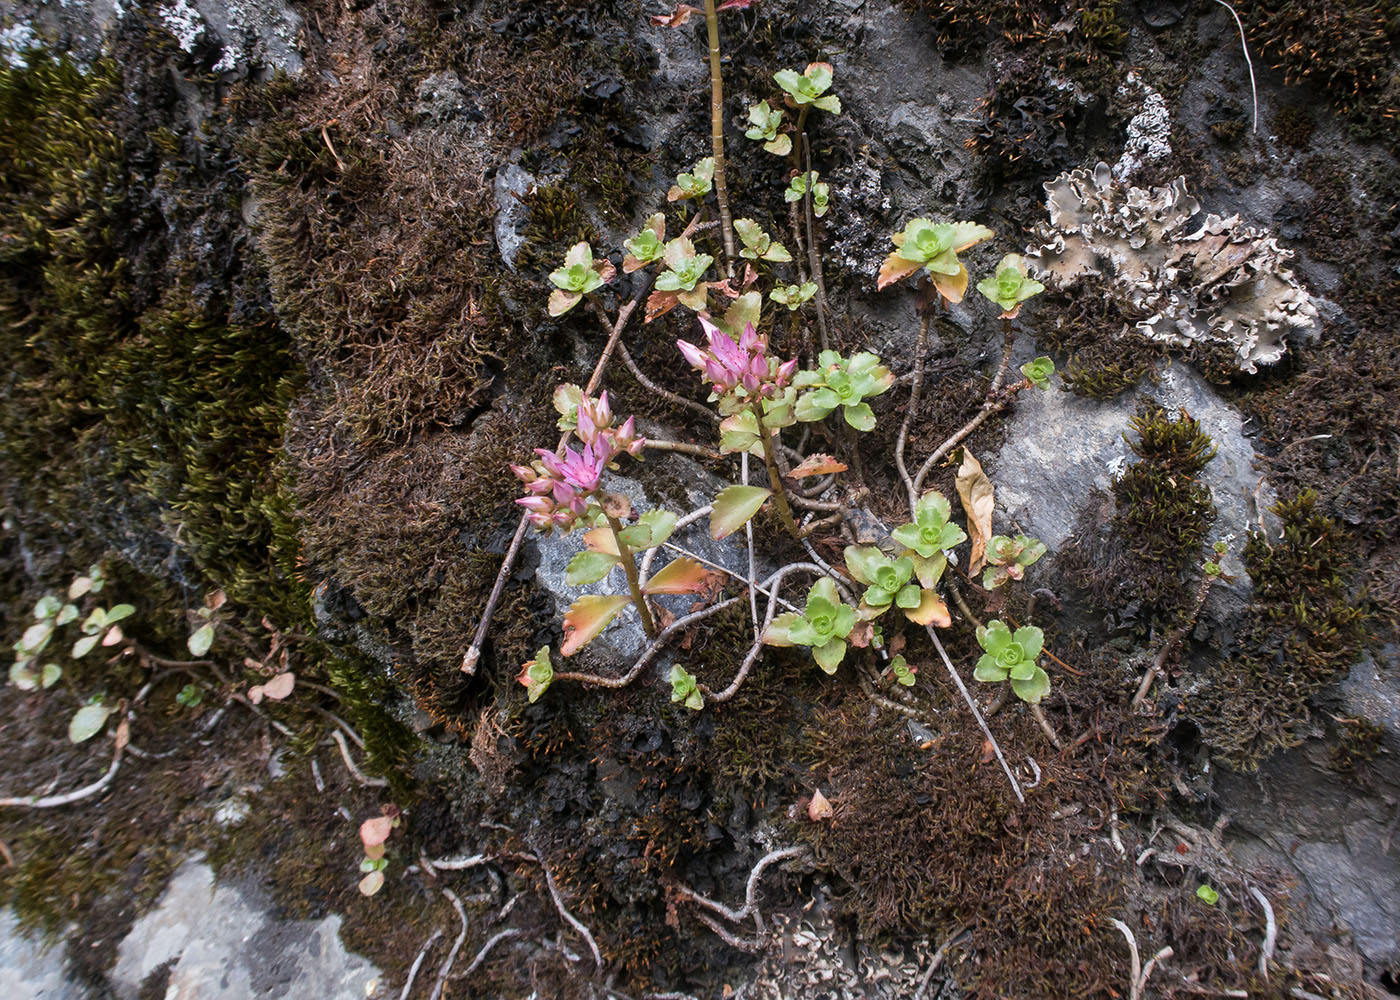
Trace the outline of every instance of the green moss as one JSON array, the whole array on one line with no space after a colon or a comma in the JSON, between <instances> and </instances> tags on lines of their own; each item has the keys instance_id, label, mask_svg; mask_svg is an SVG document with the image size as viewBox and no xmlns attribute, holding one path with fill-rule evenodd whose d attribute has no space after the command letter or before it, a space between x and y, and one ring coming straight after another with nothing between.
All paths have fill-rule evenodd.
<instances>
[{"instance_id":1,"label":"green moss","mask_svg":"<svg viewBox=\"0 0 1400 1000\"><path fill-rule=\"evenodd\" d=\"M1363 612L1353 601L1347 579L1355 552L1339 522L1316 511L1316 496L1306 492L1274 508L1282 523L1282 536L1274 539L1261 532L1251 533L1245 548L1246 566L1254 586L1254 600L1235 651L1211 673L1208 686L1187 705L1216 757L1239 770L1254 770L1272 752L1301 743L1300 727L1308 720L1310 699L1349 668L1361 650Z\"/></svg>"},{"instance_id":2,"label":"green moss","mask_svg":"<svg viewBox=\"0 0 1400 1000\"><path fill-rule=\"evenodd\" d=\"M1101 47L1111 52L1119 51L1127 40L1128 35L1118 17L1118 0L1107 0L1082 10L1080 27L1083 33Z\"/></svg>"},{"instance_id":3,"label":"green moss","mask_svg":"<svg viewBox=\"0 0 1400 1000\"><path fill-rule=\"evenodd\" d=\"M1358 718L1339 721L1336 742L1329 746L1328 755L1329 765L1338 772L1350 773L1360 765L1375 759L1381 752L1385 728L1367 720Z\"/></svg>"},{"instance_id":4,"label":"green moss","mask_svg":"<svg viewBox=\"0 0 1400 1000\"><path fill-rule=\"evenodd\" d=\"M1197 422L1183 411L1173 420L1164 410L1150 406L1130 422L1138 438L1129 444L1138 459L1113 481L1112 490L1116 505L1113 528L1140 562L1137 568L1138 597L1155 605L1181 595L1185 571L1200 560L1207 532L1216 515L1210 489L1199 479L1202 472L1215 455L1216 448Z\"/></svg>"}]
</instances>

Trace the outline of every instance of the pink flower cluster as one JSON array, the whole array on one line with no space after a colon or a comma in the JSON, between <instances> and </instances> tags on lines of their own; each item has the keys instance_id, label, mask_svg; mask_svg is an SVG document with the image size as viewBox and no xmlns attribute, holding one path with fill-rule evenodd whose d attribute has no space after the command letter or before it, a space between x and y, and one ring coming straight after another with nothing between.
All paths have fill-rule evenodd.
<instances>
[{"instance_id":1,"label":"pink flower cluster","mask_svg":"<svg viewBox=\"0 0 1400 1000\"><path fill-rule=\"evenodd\" d=\"M798 366L797 359L781 363L766 354L768 344L757 333L752 323L747 323L738 343L702 315L700 322L707 336L709 349L705 350L680 339L676 344L688 362L703 373L713 384L714 393L719 396L734 392L741 386L749 394L771 398L788 385Z\"/></svg>"},{"instance_id":2,"label":"pink flower cluster","mask_svg":"<svg viewBox=\"0 0 1400 1000\"><path fill-rule=\"evenodd\" d=\"M529 495L515 501L529 510L528 518L537 528L559 527L566 531L571 530L588 509L589 496L598 489L603 470L622 452L637 456L645 445L645 439L636 433L634 417L629 416L620 427L614 428L607 392L603 392L596 400L584 397L577 407L576 433L583 443L582 451L566 447L561 457L546 449L536 449L537 458L530 466L512 465L512 471L525 485Z\"/></svg>"}]
</instances>

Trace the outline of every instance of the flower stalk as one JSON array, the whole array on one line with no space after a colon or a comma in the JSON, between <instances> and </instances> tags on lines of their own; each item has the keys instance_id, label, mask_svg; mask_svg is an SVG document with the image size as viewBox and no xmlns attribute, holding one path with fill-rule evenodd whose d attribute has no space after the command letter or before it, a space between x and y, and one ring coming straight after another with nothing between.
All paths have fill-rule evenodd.
<instances>
[{"instance_id":1,"label":"flower stalk","mask_svg":"<svg viewBox=\"0 0 1400 1000\"><path fill-rule=\"evenodd\" d=\"M726 276L732 276L732 269L736 254L726 180L723 127L723 91L718 20L715 0L705 0L705 11L708 41L711 84L711 111L712 153L714 160L714 184L726 257Z\"/></svg>"},{"instance_id":2,"label":"flower stalk","mask_svg":"<svg viewBox=\"0 0 1400 1000\"><path fill-rule=\"evenodd\" d=\"M647 601L642 589L638 571L632 551L622 537L623 526L615 515L607 510L605 499L601 491L596 491L592 497L604 511L628 585L634 604L638 610L644 632L649 639L657 638L657 629Z\"/></svg>"},{"instance_id":3,"label":"flower stalk","mask_svg":"<svg viewBox=\"0 0 1400 1000\"><path fill-rule=\"evenodd\" d=\"M772 441L774 432L763 425L764 414L761 399L755 398L751 405L759 430L758 437L760 441L773 495L781 521L784 527L795 540L800 541L806 536L795 520L783 485L780 471L778 467Z\"/></svg>"}]
</instances>

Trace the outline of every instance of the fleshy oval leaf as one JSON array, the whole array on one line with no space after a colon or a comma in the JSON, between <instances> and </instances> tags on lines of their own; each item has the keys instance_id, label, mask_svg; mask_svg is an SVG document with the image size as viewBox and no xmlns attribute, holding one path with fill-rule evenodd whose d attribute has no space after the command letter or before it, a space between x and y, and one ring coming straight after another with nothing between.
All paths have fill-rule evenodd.
<instances>
[{"instance_id":1,"label":"fleshy oval leaf","mask_svg":"<svg viewBox=\"0 0 1400 1000\"><path fill-rule=\"evenodd\" d=\"M715 498L710 518L710 532L713 540L719 540L731 534L753 517L771 495L771 491L765 487L734 485L722 490Z\"/></svg>"}]
</instances>

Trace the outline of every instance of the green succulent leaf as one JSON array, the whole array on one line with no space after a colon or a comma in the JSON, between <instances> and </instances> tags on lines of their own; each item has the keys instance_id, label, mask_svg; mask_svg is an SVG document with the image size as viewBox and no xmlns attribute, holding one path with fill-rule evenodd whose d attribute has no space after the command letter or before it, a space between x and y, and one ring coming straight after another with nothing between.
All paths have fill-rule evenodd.
<instances>
[{"instance_id":1,"label":"green succulent leaf","mask_svg":"<svg viewBox=\"0 0 1400 1000\"><path fill-rule=\"evenodd\" d=\"M770 490L762 487L735 485L722 490L715 498L710 518L711 538L718 540L728 536L752 518L772 494Z\"/></svg>"},{"instance_id":2,"label":"green succulent leaf","mask_svg":"<svg viewBox=\"0 0 1400 1000\"><path fill-rule=\"evenodd\" d=\"M1020 370L1025 378L1036 388L1044 389L1048 387L1050 377L1055 371L1053 360L1046 356L1040 356L1020 366Z\"/></svg>"},{"instance_id":3,"label":"green succulent leaf","mask_svg":"<svg viewBox=\"0 0 1400 1000\"><path fill-rule=\"evenodd\" d=\"M847 424L857 431L868 432L874 429L876 425L876 419L871 408L868 403L862 402L853 406L849 404L843 408L843 415Z\"/></svg>"},{"instance_id":4,"label":"green succulent leaf","mask_svg":"<svg viewBox=\"0 0 1400 1000\"><path fill-rule=\"evenodd\" d=\"M77 711L71 719L68 728L68 737L71 743L77 744L86 741L102 730L114 709L99 703L87 705Z\"/></svg>"},{"instance_id":5,"label":"green succulent leaf","mask_svg":"<svg viewBox=\"0 0 1400 1000\"><path fill-rule=\"evenodd\" d=\"M70 655L75 659L80 659L86 656L97 645L101 638L101 635L90 635L80 638L75 642Z\"/></svg>"},{"instance_id":6,"label":"green succulent leaf","mask_svg":"<svg viewBox=\"0 0 1400 1000\"><path fill-rule=\"evenodd\" d=\"M46 594L36 603L33 614L34 618L38 621L46 621L55 617L61 611L63 604L58 598L52 595Z\"/></svg>"},{"instance_id":7,"label":"green succulent leaf","mask_svg":"<svg viewBox=\"0 0 1400 1000\"><path fill-rule=\"evenodd\" d=\"M537 651L535 658L523 664L522 669L517 676L517 681L526 687L528 701L533 704L542 696L551 684L554 678L549 647L546 645Z\"/></svg>"},{"instance_id":8,"label":"green succulent leaf","mask_svg":"<svg viewBox=\"0 0 1400 1000\"><path fill-rule=\"evenodd\" d=\"M565 581L570 586L581 586L594 583L605 578L614 566L619 565L620 557L603 552L583 551L573 557L566 568Z\"/></svg>"},{"instance_id":9,"label":"green succulent leaf","mask_svg":"<svg viewBox=\"0 0 1400 1000\"><path fill-rule=\"evenodd\" d=\"M53 686L62 677L62 669L58 664L50 662L45 664L42 668L40 683L42 688L47 689Z\"/></svg>"},{"instance_id":10,"label":"green succulent leaf","mask_svg":"<svg viewBox=\"0 0 1400 1000\"><path fill-rule=\"evenodd\" d=\"M202 657L209 651L213 642L215 631L212 623L206 623L188 637L187 646L192 655Z\"/></svg>"},{"instance_id":11,"label":"green succulent leaf","mask_svg":"<svg viewBox=\"0 0 1400 1000\"><path fill-rule=\"evenodd\" d=\"M813 656L819 667L827 674L834 674L844 657L847 647L846 640L839 638L833 638L822 645L812 647Z\"/></svg>"},{"instance_id":12,"label":"green succulent leaf","mask_svg":"<svg viewBox=\"0 0 1400 1000\"><path fill-rule=\"evenodd\" d=\"M698 711L704 707L703 694L699 691L697 679L680 665L676 664L671 667L669 678L672 685L672 702L683 702L686 708Z\"/></svg>"},{"instance_id":13,"label":"green succulent leaf","mask_svg":"<svg viewBox=\"0 0 1400 1000\"><path fill-rule=\"evenodd\" d=\"M1050 687L1048 675L1041 667L1035 667L1031 675L1026 678L1011 678L1012 689L1018 698L1030 704L1038 704L1048 694Z\"/></svg>"}]
</instances>

